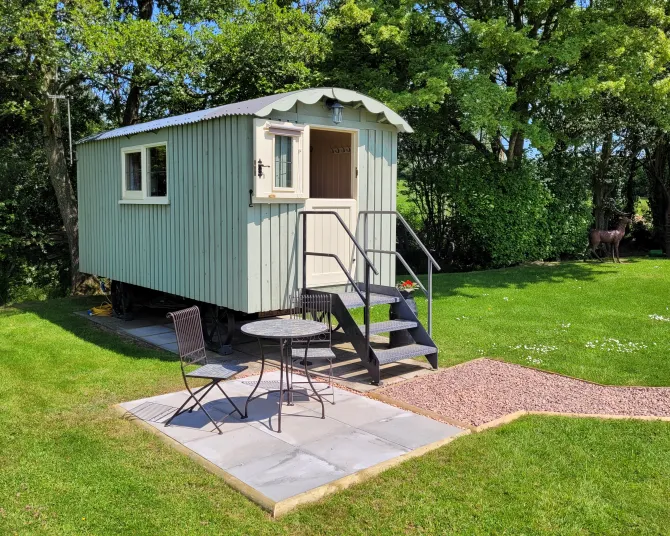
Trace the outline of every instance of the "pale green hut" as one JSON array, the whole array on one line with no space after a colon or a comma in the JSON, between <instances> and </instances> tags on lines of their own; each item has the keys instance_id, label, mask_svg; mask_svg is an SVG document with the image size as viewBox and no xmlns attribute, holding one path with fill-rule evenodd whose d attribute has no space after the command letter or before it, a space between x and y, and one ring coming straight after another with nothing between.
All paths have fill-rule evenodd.
<instances>
[{"instance_id":1,"label":"pale green hut","mask_svg":"<svg viewBox=\"0 0 670 536\"><path fill-rule=\"evenodd\" d=\"M395 301L397 153L397 134L413 132L407 122L382 103L354 91L336 88L318 88L279 94L112 130L80 140L77 151L81 271L145 289L163 292L240 313L269 313L287 308L289 296L301 287L339 293L347 285L363 283L369 270L371 283L390 292ZM415 355L426 355L428 343L436 357L436 349L430 340L421 337L425 347L414 349Z\"/></svg>"}]
</instances>

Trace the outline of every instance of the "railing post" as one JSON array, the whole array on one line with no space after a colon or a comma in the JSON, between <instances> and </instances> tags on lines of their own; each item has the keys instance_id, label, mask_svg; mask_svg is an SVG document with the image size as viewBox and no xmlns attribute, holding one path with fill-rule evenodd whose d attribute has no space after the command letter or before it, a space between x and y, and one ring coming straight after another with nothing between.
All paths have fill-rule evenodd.
<instances>
[{"instance_id":1,"label":"railing post","mask_svg":"<svg viewBox=\"0 0 670 536\"><path fill-rule=\"evenodd\" d=\"M363 227L364 231L363 242L363 250L367 252L368 246L368 215L366 212L364 215L364 223Z\"/></svg>"},{"instance_id":2,"label":"railing post","mask_svg":"<svg viewBox=\"0 0 670 536\"><path fill-rule=\"evenodd\" d=\"M367 349L366 351L367 353L366 357L369 363L370 359L370 266L366 261L365 266L365 303L364 312L365 334Z\"/></svg>"},{"instance_id":3,"label":"railing post","mask_svg":"<svg viewBox=\"0 0 670 536\"><path fill-rule=\"evenodd\" d=\"M368 246L368 214L366 213L364 214L363 229L363 250L367 256ZM367 263L365 263L366 268L366 274L367 272Z\"/></svg>"},{"instance_id":4,"label":"railing post","mask_svg":"<svg viewBox=\"0 0 670 536\"><path fill-rule=\"evenodd\" d=\"M364 314L365 334L367 349L367 353L366 357L369 363L370 359L370 265L366 260L365 265L364 284L365 282L365 303ZM363 250L367 256L368 247L368 215L366 212L364 215Z\"/></svg>"},{"instance_id":5,"label":"railing post","mask_svg":"<svg viewBox=\"0 0 670 536\"><path fill-rule=\"evenodd\" d=\"M307 277L306 276L307 247L307 239L306 235L307 231L307 214L302 213L303 220L302 239L302 288L303 292L307 289L306 281Z\"/></svg>"},{"instance_id":6,"label":"railing post","mask_svg":"<svg viewBox=\"0 0 670 536\"><path fill-rule=\"evenodd\" d=\"M433 266L431 261L432 260L428 259L428 307L427 314L428 334L432 339L432 270Z\"/></svg>"}]
</instances>

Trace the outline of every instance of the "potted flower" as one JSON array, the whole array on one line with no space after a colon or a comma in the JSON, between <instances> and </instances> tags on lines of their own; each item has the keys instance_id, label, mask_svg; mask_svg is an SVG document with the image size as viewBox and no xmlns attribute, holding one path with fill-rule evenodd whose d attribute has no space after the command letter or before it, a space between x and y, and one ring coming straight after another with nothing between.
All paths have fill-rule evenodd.
<instances>
[{"instance_id":1,"label":"potted flower","mask_svg":"<svg viewBox=\"0 0 670 536\"><path fill-rule=\"evenodd\" d=\"M416 303L413 296L414 291L420 288L418 284L411 280L406 280L398 283L396 286L402 296L412 312L418 317L418 311ZM414 343L414 340L410 334L405 330L391 332L389 339L390 347L402 346ZM389 316L391 320L397 319L392 306Z\"/></svg>"},{"instance_id":2,"label":"potted flower","mask_svg":"<svg viewBox=\"0 0 670 536\"><path fill-rule=\"evenodd\" d=\"M418 284L411 280L407 280L397 283L396 288L400 291L402 295L406 300L410 298L412 299L412 293L416 290L420 288Z\"/></svg>"}]
</instances>

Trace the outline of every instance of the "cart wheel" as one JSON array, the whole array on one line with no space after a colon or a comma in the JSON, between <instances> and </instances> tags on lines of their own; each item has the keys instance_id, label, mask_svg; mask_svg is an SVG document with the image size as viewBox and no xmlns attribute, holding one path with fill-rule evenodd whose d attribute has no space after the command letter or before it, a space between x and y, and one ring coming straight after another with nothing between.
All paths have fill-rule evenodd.
<instances>
[{"instance_id":1,"label":"cart wheel","mask_svg":"<svg viewBox=\"0 0 670 536\"><path fill-rule=\"evenodd\" d=\"M208 347L212 350L225 355L229 354L233 351L231 345L236 323L234 311L216 306L211 306L208 310L208 314L203 317L203 334Z\"/></svg>"},{"instance_id":2,"label":"cart wheel","mask_svg":"<svg viewBox=\"0 0 670 536\"><path fill-rule=\"evenodd\" d=\"M131 287L127 284L117 281L112 281L111 286L111 298L113 313L119 318L126 320L132 320L133 316L133 305L134 305Z\"/></svg>"}]
</instances>

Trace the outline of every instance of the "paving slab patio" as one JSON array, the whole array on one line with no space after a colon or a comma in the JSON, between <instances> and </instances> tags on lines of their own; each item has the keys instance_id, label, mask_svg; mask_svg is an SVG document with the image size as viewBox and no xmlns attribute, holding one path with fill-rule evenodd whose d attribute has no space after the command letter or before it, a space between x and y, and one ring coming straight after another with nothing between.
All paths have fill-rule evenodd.
<instances>
[{"instance_id":1,"label":"paving slab patio","mask_svg":"<svg viewBox=\"0 0 670 536\"><path fill-rule=\"evenodd\" d=\"M468 431L421 416L346 390L336 389L336 404L325 403L326 417L322 420L320 404L304 396L296 397L292 406L284 405L281 434L277 432L278 395L266 392L279 382L279 373L275 371L264 374L263 397L250 402L248 419L242 419L235 413L225 418L233 406L219 393L210 392L204 400L204 406L216 420L223 419L222 434L218 434L201 409L180 415L168 428L164 424L187 397L186 390L119 404L124 415L166 438L175 446L222 476L227 482L274 514L279 515L300 504L317 500L326 494L348 486L404 460L440 446ZM224 388L234 403L242 408L257 379L257 375L225 382Z\"/></svg>"},{"instance_id":2,"label":"paving slab patio","mask_svg":"<svg viewBox=\"0 0 670 536\"><path fill-rule=\"evenodd\" d=\"M143 313L133 320L127 321L111 317L89 315L85 310L77 314L119 334L132 337L144 343L150 344L176 354L178 350L172 323L163 315ZM343 332L334 332L333 337L333 349L336 355L333 365L333 376L338 385L359 392L370 392L376 390L381 386L371 384L368 372L362 364L353 347ZM260 367L260 352L257 340L249 337L237 330L233 342L233 353L225 356L208 350L208 357L218 361L231 361L249 366L251 371L257 371ZM381 377L384 387L410 379L435 373L424 358L408 359L381 366ZM270 366L279 368L279 357L278 346L266 341L264 345L267 361ZM317 376L325 377L328 372L328 364L310 367L310 371ZM374 334L371 338L373 344L383 345L389 341L386 337Z\"/></svg>"}]
</instances>

